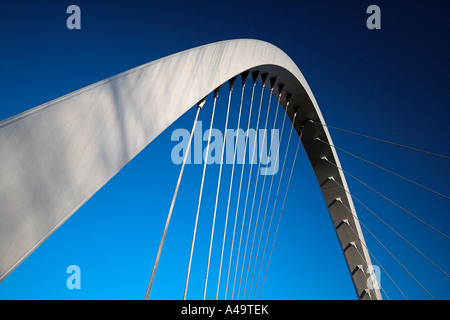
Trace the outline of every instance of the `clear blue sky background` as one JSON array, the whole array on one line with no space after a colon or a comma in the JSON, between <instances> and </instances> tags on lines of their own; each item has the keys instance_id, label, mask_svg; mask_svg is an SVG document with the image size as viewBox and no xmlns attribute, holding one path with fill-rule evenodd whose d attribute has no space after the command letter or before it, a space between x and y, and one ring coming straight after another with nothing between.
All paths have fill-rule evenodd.
<instances>
[{"instance_id":1,"label":"clear blue sky background","mask_svg":"<svg viewBox=\"0 0 450 320\"><path fill-rule=\"evenodd\" d=\"M167 55L208 43L235 38L252 38L268 41L285 51L297 64L309 83L327 124L450 156L448 123L450 94L448 1L89 1L0 1L0 120L4 119L121 72ZM143 299L180 166L171 163L171 133L178 128L190 129L195 112L194 107L162 134L97 193L0 284L0 299ZM356 299L355 293L324 202L303 149L301 149L262 297L266 299ZM182 298L202 165L187 165L151 295L152 299L178 299ZM449 183L450 173L448 160L397 148L330 129L334 144L444 194L450 195ZM450 234L448 201L350 157L343 153L339 153L344 168L446 234ZM348 177L351 192L448 273L450 264L448 240L432 231ZM435 298L450 299L450 280L407 245L357 203L359 218ZM206 197L203 203L188 298L201 300L211 217L218 166L207 168ZM365 237L371 251L409 299L429 299L428 295L366 231ZM381 7L381 30L368 30L366 8L373 3ZM81 30L68 30L66 9L71 3L81 7ZM66 269L70 264L81 267L81 290L68 290ZM404 298L383 272L380 282L391 300ZM214 253L207 298L214 298L218 267L218 255ZM223 185L217 228L222 231L228 188ZM211 99L200 118L205 129L209 123ZM217 113L224 120L226 94L222 93ZM237 93L230 121L230 128L237 125ZM221 234L216 235L215 250L220 250ZM294 143L286 155L292 160ZM231 165L227 165L224 175L229 178ZM285 134L281 149L286 146ZM215 128L224 126L218 121Z\"/></svg>"}]
</instances>

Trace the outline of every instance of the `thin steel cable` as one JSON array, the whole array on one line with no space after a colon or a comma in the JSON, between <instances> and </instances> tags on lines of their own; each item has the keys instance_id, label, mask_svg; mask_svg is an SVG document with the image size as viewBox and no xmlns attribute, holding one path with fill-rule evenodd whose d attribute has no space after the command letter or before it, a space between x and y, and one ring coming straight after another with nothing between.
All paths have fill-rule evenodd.
<instances>
[{"instance_id":1,"label":"thin steel cable","mask_svg":"<svg viewBox=\"0 0 450 320\"><path fill-rule=\"evenodd\" d=\"M252 203L251 210L251 214L253 213L254 203L256 197L256 193L258 184L258 180L260 173L260 168L262 153L262 147L261 148L258 162L258 166L255 185ZM262 145L264 146L267 127L267 125L270 109L273 87L271 89L271 93L269 99L268 109L267 111L264 130L263 139ZM247 283L249 270L250 266L254 240L255 236L254 237L253 235L252 248L250 252L250 256L248 262L245 282L244 283L244 289L243 296L244 298ZM257 216L255 224L254 233L254 235L255 235L258 222L259 216ZM248 235L247 237L246 247L245 251L246 251L248 242ZM249 222L249 229L251 225Z\"/></svg>"},{"instance_id":2,"label":"thin steel cable","mask_svg":"<svg viewBox=\"0 0 450 320\"><path fill-rule=\"evenodd\" d=\"M174 193L166 221L163 233L160 242L155 260L150 278L144 299L148 300L156 272L162 250L170 221L178 191L179 187L182 177L187 157L188 156L194 131L196 126L197 121L200 110L203 104L197 104L197 110L194 122L188 143L179 175Z\"/></svg>"},{"instance_id":3,"label":"thin steel cable","mask_svg":"<svg viewBox=\"0 0 450 320\"><path fill-rule=\"evenodd\" d=\"M249 298L252 286L255 268L256 266L258 256L258 252L260 244L261 237L262 236L260 236L254 262L250 280L249 292L247 298ZM265 185L265 183L267 175L264 175L260 197L257 214L257 220L255 221L258 221L258 217L260 216L260 212ZM278 113L279 105L279 99L281 98L281 94L280 92L276 108L274 120L273 124L273 128L275 127ZM250 255L250 258L252 255L254 242L256 234L257 227L257 223L256 222L253 238ZM264 214L261 229L261 235L263 231L267 210ZM268 154L272 153L271 152L272 142L269 147Z\"/></svg>"},{"instance_id":4,"label":"thin steel cable","mask_svg":"<svg viewBox=\"0 0 450 320\"><path fill-rule=\"evenodd\" d=\"M321 138L317 138L315 139L319 141L337 149L354 157L360 160L380 169L395 176L413 184L424 189L444 198L450 201L450 197L449 197L434 190L416 182L400 175L385 168L360 157L345 150L336 146L332 145L327 142L320 139Z\"/></svg>"},{"instance_id":5,"label":"thin steel cable","mask_svg":"<svg viewBox=\"0 0 450 320\"><path fill-rule=\"evenodd\" d=\"M365 263L368 267L368 263L365 256L362 255L362 254L356 245L356 244L353 246L360 257ZM371 289L374 291L377 289L373 288ZM370 276L374 275L375 274L370 274ZM367 279L366 283L367 285L367 281L370 279ZM385 294L387 296L384 290L383 291ZM369 289L370 291L370 288L366 288ZM363 243L362 240L361 243Z\"/></svg>"},{"instance_id":6,"label":"thin steel cable","mask_svg":"<svg viewBox=\"0 0 450 320\"><path fill-rule=\"evenodd\" d=\"M270 233L271 228L273 220L274 213L278 197L280 187L284 171L286 161L287 157L285 156L283 160L283 162L279 178L279 180L274 200L273 207L267 233L267 235L264 246L263 253L261 257L261 262L259 266L258 274L256 279L255 292L253 298L253 300L257 289L257 287L264 258ZM290 131L287 144L285 155L287 155L287 149L290 144L292 133L294 127L292 124ZM295 123L296 116L296 112L293 118L292 123ZM287 112L289 104L287 104L285 116L286 117ZM280 142L281 140L282 132L280 136ZM266 209L267 211L267 207L268 201L266 205ZM284 127L284 122L283 125Z\"/></svg>"},{"instance_id":7,"label":"thin steel cable","mask_svg":"<svg viewBox=\"0 0 450 320\"><path fill-rule=\"evenodd\" d=\"M241 116L244 92L245 87L245 83L243 83L241 91L240 105L239 110L238 120L237 127L236 140L234 148L232 168L230 180L230 185L229 189L227 205L225 223L224 227L222 247L220 263L218 279L216 295L216 300L218 297L219 290L220 284L220 279L222 267L224 249L227 231L228 216L229 212L230 202L232 191L235 162L238 142L239 136L239 132ZM224 299L226 299L228 284L229 276L228 272L225 290Z\"/></svg>"},{"instance_id":8,"label":"thin steel cable","mask_svg":"<svg viewBox=\"0 0 450 320\"><path fill-rule=\"evenodd\" d=\"M356 251L365 264L365 265L369 266L369 262L368 264L366 257L362 255L355 242L352 246ZM363 242L359 236L357 234L357 237L360 241L362 244ZM346 250L345 249L344 252L344 256L346 252ZM362 268L361 270L365 273L365 272ZM350 226L349 223L348 225ZM367 280L366 283L367 285ZM369 289L368 287L367 289Z\"/></svg>"},{"instance_id":9,"label":"thin steel cable","mask_svg":"<svg viewBox=\"0 0 450 320\"><path fill-rule=\"evenodd\" d=\"M191 244L191 248L187 272L185 285L183 297L183 300L186 300L186 296L188 287L189 280L194 247L198 222L200 208L202 197L205 176L209 150L211 139L211 135L214 118L217 98L216 89L214 95L214 99L211 118L209 132L208 140L206 149L206 153L204 161L203 169L200 188L199 193L197 208L193 233Z\"/></svg>"},{"instance_id":10,"label":"thin steel cable","mask_svg":"<svg viewBox=\"0 0 450 320\"><path fill-rule=\"evenodd\" d=\"M390 299L383 287L382 287L378 284L379 288L378 289L378 290L382 289L381 290L387 298L389 301ZM358 248L356 246L355 250L356 249L360 257L364 260L365 260L365 259ZM371 254L372 257L377 261L375 257ZM376 288L372 288L372 290L376 291ZM374 276L376 275L374 274L373 274ZM378 281L376 282L378 283ZM367 262L366 263L367 265ZM384 271L384 268L383 269Z\"/></svg>"},{"instance_id":11,"label":"thin steel cable","mask_svg":"<svg viewBox=\"0 0 450 320\"><path fill-rule=\"evenodd\" d=\"M434 300L434 298L423 286L406 268L387 248L363 223L357 216L353 214L351 210L341 201L340 202L350 213L359 223L360 225L364 227L375 240L384 248L386 252L388 252L391 256L408 274L416 283L418 283L421 288ZM346 189L341 185L334 180L336 184L342 188L345 192ZM399 288L397 287L403 295L406 298ZM366 209L368 208L366 207L361 203ZM358 201L356 198L354 199ZM353 195L352 198L354 198Z\"/></svg>"},{"instance_id":12,"label":"thin steel cable","mask_svg":"<svg viewBox=\"0 0 450 320\"><path fill-rule=\"evenodd\" d=\"M369 189L385 199L405 212L434 231L438 233L448 239L450 239L447 235L437 229L421 219L412 213L395 202L389 198L385 196L376 190L347 172L344 172L354 179ZM323 141L319 138L316 139L320 141L331 146L331 145Z\"/></svg>"},{"instance_id":13,"label":"thin steel cable","mask_svg":"<svg viewBox=\"0 0 450 320\"><path fill-rule=\"evenodd\" d=\"M263 217L263 221L262 226L260 230L260 232L258 244L256 252L255 261L253 267L250 285L250 289L251 288L253 281L254 273L256 268L261 241L265 223L268 205L270 198L273 182L273 181L275 174L272 174L265 208ZM280 135L279 140L281 141L283 133L285 122L286 117L286 113L285 111L283 118L282 126ZM279 152L278 150L274 165L276 168L278 164ZM257 281L254 289L253 300L256 293L257 285ZM273 127L275 127L276 121L276 116L275 118ZM260 204L261 204L262 196L263 195L261 192ZM278 103L277 106L276 113L278 113ZM270 146L270 148L270 154L272 151ZM279 98L281 98L281 94L280 93ZM258 210L259 212L259 207Z\"/></svg>"},{"instance_id":14,"label":"thin steel cable","mask_svg":"<svg viewBox=\"0 0 450 320\"><path fill-rule=\"evenodd\" d=\"M370 212L379 220L398 236L412 248L421 255L427 260L441 272L448 277L449 277L447 273L443 270L435 263L419 250L401 235L393 228L390 225L377 215L371 210L370 210L364 205L365 208ZM333 163L327 159L325 157L325 160L337 168L357 181L361 183L364 183L358 179ZM360 203L363 205L358 199L353 196L350 192L346 191L348 193L353 197Z\"/></svg>"},{"instance_id":15,"label":"thin steel cable","mask_svg":"<svg viewBox=\"0 0 450 320\"><path fill-rule=\"evenodd\" d=\"M206 298L207 285L209 273L210 261L212 249L213 239L217 209L218 200L219 194L220 184L222 169L224 153L225 142L225 138L224 136L222 147L221 160L219 170L217 187L216 192L215 205L214 209L212 227L211 232L209 249L207 265L204 288L203 299L204 301ZM226 133L227 126L228 124L230 104L231 100L232 86L230 86L228 101L227 111L225 123L225 127L224 132Z\"/></svg>"},{"instance_id":16,"label":"thin steel cable","mask_svg":"<svg viewBox=\"0 0 450 320\"><path fill-rule=\"evenodd\" d=\"M257 142L257 133L255 135L255 139L253 148L252 153L252 157L250 163L250 169L249 173L248 180L246 195L244 207L242 222L238 250L238 257L240 252L240 251L244 225L246 213L248 197L250 189L250 185L251 181L253 164L256 148ZM259 127L259 123L261 110L265 87L265 83L263 82L261 90L259 108L256 125L256 133L258 132ZM246 251L244 251L243 259L241 267L240 277L237 295L238 299L240 291L244 264ZM250 223L252 218L252 214L250 214L249 223L249 228L247 232L247 240L249 235ZM238 264L238 258L237 261Z\"/></svg>"},{"instance_id":17,"label":"thin steel cable","mask_svg":"<svg viewBox=\"0 0 450 320\"><path fill-rule=\"evenodd\" d=\"M369 269L369 264L365 256L363 256L363 255L356 244L353 245L353 246L360 257L365 263ZM366 244L354 230L349 223L346 223L346 224L352 231L360 241L361 245L362 244L367 248ZM381 289L385 295L389 298L387 294L383 288L381 288ZM373 273L369 275L371 276L375 276L375 274ZM372 288L373 292L377 290L374 288ZM366 273L370 273L368 269ZM379 287L379 284L377 280L377 284ZM375 259L378 263L378 261L376 258ZM372 283L371 285L373 286L374 284ZM370 255L370 250L369 253ZM367 281L369 280L368 278ZM368 288L369 289L370 291L370 288Z\"/></svg>"},{"instance_id":18,"label":"thin steel cable","mask_svg":"<svg viewBox=\"0 0 450 320\"><path fill-rule=\"evenodd\" d=\"M448 156L443 155L427 151L412 147L389 141L377 138L362 134L343 129L328 125L320 123L310 120L310 122L314 123L314 124L323 126L344 132L360 136L366 138L385 143L400 147L419 152L446 159L450 160L450 157Z\"/></svg>"},{"instance_id":19,"label":"thin steel cable","mask_svg":"<svg viewBox=\"0 0 450 320\"><path fill-rule=\"evenodd\" d=\"M251 97L249 111L247 130L247 137L244 137L245 141L243 156L243 161L241 170L237 202L235 216L235 221L233 231L232 241L231 246L229 263L227 279L230 272L231 263L234 244L236 224L237 219L238 215L238 211L240 202L240 198L243 176L245 165L245 157L247 148L248 140L248 133L250 126L254 94L256 82L254 80L253 84ZM233 300L235 285L236 276L238 263L239 259L239 249L238 251L236 261L236 266L233 279L233 284L231 294L231 300ZM245 216L243 218L242 227L244 222ZM228 279L227 281L227 287L228 285Z\"/></svg>"},{"instance_id":20,"label":"thin steel cable","mask_svg":"<svg viewBox=\"0 0 450 320\"><path fill-rule=\"evenodd\" d=\"M383 287L381 287L377 280L377 286L380 288L374 288L376 287L371 288L375 293L376 291L376 289L381 290L387 298L389 301L390 299ZM367 262L363 256L358 248L359 247L355 247L355 248L359 255L366 263L367 265ZM370 278L372 276L376 277L375 273L370 274ZM378 263L378 260L371 254L371 255ZM373 282L371 285L374 286ZM365 244L363 245L367 248L365 245ZM369 289L370 291L370 288L368 288ZM363 243L362 241L361 243ZM367 280L369 280L368 278ZM373 265L372 266L373 268ZM384 268L383 269L384 271Z\"/></svg>"},{"instance_id":21,"label":"thin steel cable","mask_svg":"<svg viewBox=\"0 0 450 320\"><path fill-rule=\"evenodd\" d=\"M261 287L259 297L258 299L260 300L262 292L265 282L273 250L276 238L278 232L281 219L290 184L297 157L297 156L303 133L304 127L302 127L302 128L297 145L295 153L293 162L291 168L290 174L287 185L286 189L285 194L281 208L279 217L272 244L268 260ZM289 145L286 147L289 148ZM293 125L294 127L294 123L293 121Z\"/></svg>"},{"instance_id":22,"label":"thin steel cable","mask_svg":"<svg viewBox=\"0 0 450 320\"><path fill-rule=\"evenodd\" d=\"M382 269L391 281L403 296L406 300L408 300L407 298L402 291L395 282L390 275L385 269L375 256L369 249L365 243L364 241L360 241L372 257L376 262L378 266ZM350 224L346 224L357 237L361 240L359 237L359 236L355 230L354 230ZM385 291L382 286L380 286L383 292L389 300L391 300L390 299ZM345 205L343 206L346 207L347 210L349 210ZM359 249L358 252L359 254Z\"/></svg>"}]
</instances>

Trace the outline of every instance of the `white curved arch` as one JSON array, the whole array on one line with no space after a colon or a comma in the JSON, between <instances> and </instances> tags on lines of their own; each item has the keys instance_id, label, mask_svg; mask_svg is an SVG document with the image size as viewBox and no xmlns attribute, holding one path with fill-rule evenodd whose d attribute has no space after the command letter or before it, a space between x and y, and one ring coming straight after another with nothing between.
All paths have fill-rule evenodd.
<instances>
[{"instance_id":1,"label":"white curved arch","mask_svg":"<svg viewBox=\"0 0 450 320\"><path fill-rule=\"evenodd\" d=\"M264 41L242 39L214 43L178 53L143 65L99 82L0 122L0 282L4 278L126 164L172 123L211 91L232 77L246 70L257 70L277 79L278 84L284 84L284 92L291 93L290 105L298 107L295 129L299 134L303 123L310 119L325 123L313 94L298 67L283 51ZM306 125L303 133L302 142L312 165L330 213L358 298L381 298L379 290L367 290L368 268L371 264L358 220L351 216L341 203L336 202L337 197L356 215L351 197L327 178L331 177L347 188L344 176L333 166L320 158L324 156L340 168L335 148L313 140L317 136L333 145L327 127ZM286 96L281 96L281 105L286 106ZM288 114L292 122L293 112L289 107ZM346 220L358 236L346 224L341 222ZM278 89L275 85L274 95L278 96Z\"/></svg>"}]
</instances>

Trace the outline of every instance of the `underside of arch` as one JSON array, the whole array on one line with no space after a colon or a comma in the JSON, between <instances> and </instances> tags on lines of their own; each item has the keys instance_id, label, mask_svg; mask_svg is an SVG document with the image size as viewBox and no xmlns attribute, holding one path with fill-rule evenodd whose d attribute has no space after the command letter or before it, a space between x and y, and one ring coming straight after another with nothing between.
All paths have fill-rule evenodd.
<instances>
[{"instance_id":1,"label":"underside of arch","mask_svg":"<svg viewBox=\"0 0 450 320\"><path fill-rule=\"evenodd\" d=\"M358 299L381 299L379 291L368 288L367 278L373 278L370 259L351 198L337 183L348 189L344 176L336 167L341 167L335 150L332 146L313 140L318 137L333 146L327 127L308 124L308 120L325 123L316 101L304 77L293 61L280 49L266 42L256 40L242 39L214 43L181 52L143 65L94 84L0 122L0 282L119 171L154 139L196 103L229 79L247 70L270 74L269 78L276 77L277 84L284 84L283 93L291 93L287 114L292 122L294 106L298 113L294 125L299 137L303 127L302 142L319 184L348 267ZM282 94L280 103L286 110L286 95ZM274 95L278 97L278 86L274 86ZM324 161L324 157L337 166ZM296 197L293 189L291 197Z\"/></svg>"}]
</instances>

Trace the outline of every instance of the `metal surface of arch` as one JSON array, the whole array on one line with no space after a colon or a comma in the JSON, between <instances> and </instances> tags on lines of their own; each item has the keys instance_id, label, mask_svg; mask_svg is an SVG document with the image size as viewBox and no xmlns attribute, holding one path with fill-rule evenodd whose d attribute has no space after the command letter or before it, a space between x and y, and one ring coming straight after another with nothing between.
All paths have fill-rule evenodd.
<instances>
[{"instance_id":1,"label":"metal surface of arch","mask_svg":"<svg viewBox=\"0 0 450 320\"><path fill-rule=\"evenodd\" d=\"M121 169L163 131L200 100L229 79L245 71L259 71L277 79L277 84L284 84L284 91L292 94L288 105L298 107L294 126L299 136L303 127L302 143L316 176L338 237L358 299L381 299L379 290L367 288L368 280L374 279L370 259L351 198L337 183L348 189L344 176L338 169L323 158L341 167L329 133L325 126L308 125L308 119L325 124L317 103L305 79L297 66L282 50L264 41L244 39L214 43L181 52L143 65L104 80L0 122L0 204L0 282ZM281 95L280 103L286 110L286 95ZM287 110L291 122L293 118L293 107ZM332 146L314 140L317 136ZM273 95L278 96L278 86L274 87Z\"/></svg>"}]
</instances>

